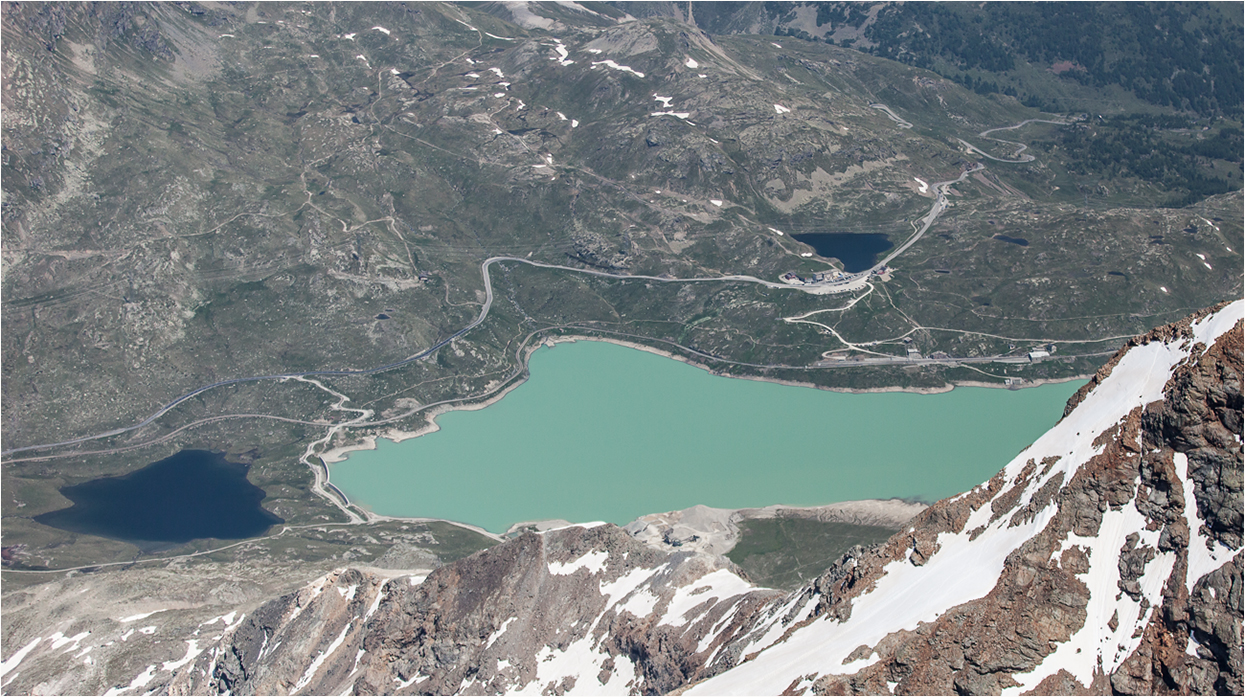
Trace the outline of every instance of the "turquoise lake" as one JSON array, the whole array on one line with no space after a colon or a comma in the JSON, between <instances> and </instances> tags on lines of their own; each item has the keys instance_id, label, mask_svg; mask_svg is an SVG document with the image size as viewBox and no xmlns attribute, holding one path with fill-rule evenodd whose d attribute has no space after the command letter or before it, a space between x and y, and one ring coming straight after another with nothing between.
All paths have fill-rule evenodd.
<instances>
[{"instance_id":1,"label":"turquoise lake","mask_svg":"<svg viewBox=\"0 0 1245 697\"><path fill-rule=\"evenodd\" d=\"M449 412L436 418L441 430L399 443L380 440L377 450L356 452L331 468L331 481L360 505L383 515L439 518L474 524L499 533L515 522L557 518L578 522L603 520L623 525L641 515L703 504L723 508L758 507L771 504L816 505L866 498L916 498L929 502L962 492L988 479L1060 418L1065 402L1083 382L1053 384L1017 390L960 387L942 394L885 393L851 394L717 376L670 358L605 342L579 341L540 349L531 356L529 379L496 403L480 410Z\"/></svg>"}]
</instances>

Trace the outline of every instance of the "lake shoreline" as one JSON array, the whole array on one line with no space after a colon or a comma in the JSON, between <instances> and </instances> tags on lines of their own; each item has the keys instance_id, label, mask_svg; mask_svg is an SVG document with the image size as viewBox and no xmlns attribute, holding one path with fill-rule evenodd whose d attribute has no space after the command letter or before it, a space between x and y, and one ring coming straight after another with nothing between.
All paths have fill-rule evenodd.
<instances>
[{"instance_id":1,"label":"lake shoreline","mask_svg":"<svg viewBox=\"0 0 1245 697\"><path fill-rule=\"evenodd\" d=\"M723 377L742 377L757 382L799 387L814 387L821 391L856 394L907 392L918 394L939 394L952 391L956 387L1007 387L1016 392L1019 386L980 381L955 381L937 388L917 388L888 387L864 389L834 389L795 380L775 379L771 377L723 375L692 359L664 349L620 338L573 334L558 336L546 336L519 349L518 354L521 364L509 377L488 386L492 391L478 397L468 397L457 400L424 406L413 404L410 412L393 418L390 423L398 422L415 417L422 417L423 422L413 428L396 426L353 437L351 442L340 443L321 455L326 465L344 462L352 452L374 450L380 447L380 438L395 444L441 430L437 418L447 412L480 410L501 400L530 377L530 364L533 354L544 346L554 347L558 344L588 341L621 346L676 360L699 369L709 375ZM370 520L439 520L481 532L486 531L483 527L438 516L410 516L381 514L370 510L371 503L353 502L354 506ZM1076 381L1082 377L1058 380L1036 380L1025 383L1025 387ZM488 535L495 538L498 533L489 531ZM575 518L584 517L581 511ZM333 484L340 492L340 486Z\"/></svg>"},{"instance_id":2,"label":"lake shoreline","mask_svg":"<svg viewBox=\"0 0 1245 697\"><path fill-rule=\"evenodd\" d=\"M1093 375L1074 376L1066 378L1028 380L1020 385L1006 385L992 382L968 380L952 381L939 388L915 388L894 386L874 388L831 388L807 382L758 376L728 375L717 372L702 363L664 349L622 339L581 335L548 336L542 341L523 349L523 359L521 371L496 392L479 397L465 397L459 402L418 408L408 415L414 416L422 411L426 423L412 430L390 429L384 432L359 437L358 441L337 446L319 455L327 466L345 461L351 452L375 450L377 440L382 438L396 443L439 431L440 427L435 421L438 416L455 411L474 411L483 409L499 401L513 390L525 383L530 375L528 365L532 354L543 347L553 347L557 344L581 341L593 341L618 345L669 358L697 368L715 376L809 388L845 394L906 393L930 395L947 393L958 387L981 387L997 389L1017 390L1051 384L1089 380Z\"/></svg>"}]
</instances>

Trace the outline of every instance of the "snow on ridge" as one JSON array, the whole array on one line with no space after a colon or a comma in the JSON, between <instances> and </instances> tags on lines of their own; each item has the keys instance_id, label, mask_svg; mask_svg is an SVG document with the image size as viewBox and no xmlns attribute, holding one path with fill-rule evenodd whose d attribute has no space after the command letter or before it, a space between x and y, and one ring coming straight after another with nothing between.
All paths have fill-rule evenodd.
<instances>
[{"instance_id":1,"label":"snow on ridge","mask_svg":"<svg viewBox=\"0 0 1245 697\"><path fill-rule=\"evenodd\" d=\"M933 621L948 609L985 596L995 587L1009 553L1043 530L1058 510L1054 504L1041 509L1031 521L1013 526L1006 515L990 523L993 512L988 501L975 510L961 532L939 534L936 552L919 568L902 559L887 563L872 590L854 599L850 618L842 623L824 618L794 632L785 642L763 649L756 658L692 687L686 694L766 694L808 673L845 674L862 669L869 661L843 662L847 655L862 644L872 646L894 631L916 629L919 623ZM1015 508L1023 507L1049 478L1063 474L1067 482L1079 467L1103 449L1092 441L1126 417L1132 410L1163 398L1163 388L1195 342L1209 346L1245 315L1245 301L1237 301L1191 325L1193 338L1133 347L1075 409L1004 468L1005 484L999 494L1006 493L1030 460L1059 457L1051 471L1030 481ZM1102 661L1103 666L1117 667L1141 641L1131 635L1148 621L1175 562L1175 554L1162 553L1149 562L1139 583L1144 597L1152 606L1145 611L1127 595L1115 601L1119 549L1128 535L1137 532L1141 543L1156 547L1159 531L1148 532L1134 501L1122 509L1105 513L1097 537L1071 540L1066 544L1095 544L1087 583L1098 597L1091 597L1086 625L1044 660L1016 691L1031 689L1045 676L1064 668L1080 679ZM1190 545L1190 571L1203 575L1229 558L1218 551L1194 552ZM1119 630L1107 634L1107 620L1119 610ZM972 530L985 524L986 529L977 539L970 539ZM1191 531L1200 525L1200 519L1190 522ZM1188 489L1187 472L1180 472Z\"/></svg>"},{"instance_id":2,"label":"snow on ridge","mask_svg":"<svg viewBox=\"0 0 1245 697\"><path fill-rule=\"evenodd\" d=\"M661 112L654 112L650 113L650 117L655 117L667 115L676 117L680 119L687 120L690 116L690 112L659 111Z\"/></svg>"},{"instance_id":3,"label":"snow on ridge","mask_svg":"<svg viewBox=\"0 0 1245 697\"><path fill-rule=\"evenodd\" d=\"M694 618L686 614L707 600L718 601L728 599L755 590L753 586L726 569L719 569L702 577L694 583L680 588L676 591L658 625L681 626L686 624Z\"/></svg>"},{"instance_id":4,"label":"snow on ridge","mask_svg":"<svg viewBox=\"0 0 1245 697\"><path fill-rule=\"evenodd\" d=\"M544 530L540 530L537 534L543 535L552 532L578 527L586 529L590 529L608 524L604 521L592 521L594 522L580 523L574 523L548 528Z\"/></svg>"},{"instance_id":5,"label":"snow on ridge","mask_svg":"<svg viewBox=\"0 0 1245 697\"><path fill-rule=\"evenodd\" d=\"M390 579L386 578L381 581L376 590L376 594L363 619L366 621L371 615L375 613L385 596L385 587L388 583Z\"/></svg>"},{"instance_id":6,"label":"snow on ridge","mask_svg":"<svg viewBox=\"0 0 1245 697\"><path fill-rule=\"evenodd\" d=\"M1119 573L1119 552L1130 534L1138 534L1140 545L1156 548L1161 530L1147 531L1147 518L1135 508L1135 500L1118 510L1106 510L1096 535L1082 537L1071 532L1056 555L1077 545L1088 549L1089 570L1080 576L1090 591L1084 624L1066 641L1061 643L1030 672L1014 676L1022 685L1004 690L1004 694L1015 694L1034 689L1044 678L1064 669L1084 686L1092 684L1096 669L1111 674L1142 643L1142 631L1161 602L1162 589L1176 561L1175 552L1161 552L1149 562L1139 580L1143 596L1148 603L1146 608L1126 594L1118 592ZM1114 615L1118 620L1117 628L1113 631L1108 624Z\"/></svg>"},{"instance_id":7,"label":"snow on ridge","mask_svg":"<svg viewBox=\"0 0 1245 697\"><path fill-rule=\"evenodd\" d=\"M607 550L589 552L574 560L566 563L556 562L549 562L548 567L549 573L555 575L570 575L581 569L587 569L590 575L594 575L604 569L609 556Z\"/></svg>"}]
</instances>

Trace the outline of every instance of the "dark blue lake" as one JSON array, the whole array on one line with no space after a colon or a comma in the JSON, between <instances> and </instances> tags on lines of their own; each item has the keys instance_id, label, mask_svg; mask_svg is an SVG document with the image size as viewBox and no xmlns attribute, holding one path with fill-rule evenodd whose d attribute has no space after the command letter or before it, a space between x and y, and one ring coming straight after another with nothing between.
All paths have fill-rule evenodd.
<instances>
[{"instance_id":1,"label":"dark blue lake","mask_svg":"<svg viewBox=\"0 0 1245 697\"><path fill-rule=\"evenodd\" d=\"M790 235L795 239L811 246L819 256L838 259L843 263L845 272L853 273L869 269L876 263L879 255L893 247L893 245L885 234L875 233L806 233Z\"/></svg>"},{"instance_id":2,"label":"dark blue lake","mask_svg":"<svg viewBox=\"0 0 1245 697\"><path fill-rule=\"evenodd\" d=\"M93 480L61 489L61 493L75 504L71 507L36 516L38 523L65 530L139 543L184 543L196 539L243 539L261 535L270 527L285 521L260 507L266 492L247 481L248 465L227 461L223 454L202 450L185 450L127 475Z\"/></svg>"}]
</instances>

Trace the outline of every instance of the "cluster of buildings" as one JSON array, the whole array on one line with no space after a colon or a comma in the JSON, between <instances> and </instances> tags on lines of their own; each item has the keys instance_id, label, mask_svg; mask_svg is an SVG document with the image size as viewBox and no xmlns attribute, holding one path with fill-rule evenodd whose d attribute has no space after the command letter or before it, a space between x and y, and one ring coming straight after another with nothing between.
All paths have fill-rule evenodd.
<instances>
[{"instance_id":1,"label":"cluster of buildings","mask_svg":"<svg viewBox=\"0 0 1245 697\"><path fill-rule=\"evenodd\" d=\"M811 285L844 283L860 278L865 274L855 273L848 273L837 270L831 270L822 272L817 272L805 277L792 272L788 272L780 277L783 282L793 285ZM891 271L884 265L875 268L865 273L877 276L883 276Z\"/></svg>"}]
</instances>

